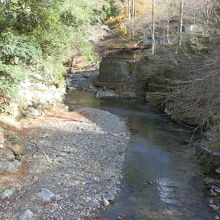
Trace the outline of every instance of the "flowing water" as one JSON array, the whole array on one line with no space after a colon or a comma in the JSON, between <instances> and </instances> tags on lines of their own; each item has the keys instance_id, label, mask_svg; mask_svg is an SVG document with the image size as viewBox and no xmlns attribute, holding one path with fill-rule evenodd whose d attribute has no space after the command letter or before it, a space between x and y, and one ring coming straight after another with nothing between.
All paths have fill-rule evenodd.
<instances>
[{"instance_id":1,"label":"flowing water","mask_svg":"<svg viewBox=\"0 0 220 220\"><path fill-rule=\"evenodd\" d=\"M92 94L84 92L73 92L69 91L66 97L66 102L71 111L80 107L92 107L109 111L126 119L127 125L130 130L132 138L126 157L123 173L122 189L113 204L108 207L102 214L103 219L150 220L214 220L214 215L209 207L203 191L204 186L203 182L204 176L194 160L191 158L184 141L190 138L190 132L184 128L171 121L168 116L164 115L163 112L154 106L146 104L141 101L137 101L114 99L98 99Z\"/></svg>"}]
</instances>

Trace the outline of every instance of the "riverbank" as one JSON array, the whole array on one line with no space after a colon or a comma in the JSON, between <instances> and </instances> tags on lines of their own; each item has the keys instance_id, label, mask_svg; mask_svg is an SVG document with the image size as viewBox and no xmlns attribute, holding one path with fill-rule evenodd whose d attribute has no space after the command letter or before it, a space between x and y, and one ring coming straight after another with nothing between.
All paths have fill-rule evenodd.
<instances>
[{"instance_id":1,"label":"riverbank","mask_svg":"<svg viewBox=\"0 0 220 220\"><path fill-rule=\"evenodd\" d=\"M125 153L129 140L129 135L124 121L108 112L89 108L84 108L74 112L65 112L47 116L34 120L29 120L23 121L22 129L18 130L18 134L21 138L25 146L28 150L28 154L22 158L23 166L13 175L5 174L1 174L1 180L0 184L2 191L1 195L0 216L5 219L11 220L16 219L20 216L22 220L27 216L31 216L36 219L47 219L51 218L62 219L91 219L94 214L101 208L107 206L114 198L119 188Z\"/></svg>"},{"instance_id":2,"label":"riverbank","mask_svg":"<svg viewBox=\"0 0 220 220\"><path fill-rule=\"evenodd\" d=\"M191 128L193 136L194 130L200 130L201 132L198 139L194 139L195 143L194 144L192 139L190 142L192 151L198 152L195 154L198 159L202 161L203 167L206 163L206 172L212 171L212 172L220 166L219 140L217 131L213 132L210 128L207 132L201 131L203 130L197 128L201 120L198 116L188 117L181 115L181 109L178 109L178 103L176 108L173 106L171 101L166 99L169 94L162 89L168 89L170 85L167 85L167 78L164 79L165 72L157 72L159 67L155 67L154 74L147 72L145 81L148 81L148 86L147 88L146 97L137 96L132 92L126 91L122 91L120 94L120 89L111 89L104 86L97 86L96 84L98 77L99 73L96 71L71 74L67 75L67 89L71 91L84 91L89 92L95 94L97 98L103 98L110 97L116 98L143 99L145 98L146 102L151 103L155 105L160 105L164 112L170 116L172 120L176 122ZM172 70L173 66L167 76L177 77L176 71ZM178 77L181 78L185 73L181 72ZM152 90L158 92L148 92ZM147 63L144 64L147 69L147 67ZM148 66L149 70L152 66ZM159 87L164 84L164 87ZM186 116L187 112L184 113ZM172 85L173 78L171 82ZM77 103L74 104L77 106Z\"/></svg>"},{"instance_id":3,"label":"riverbank","mask_svg":"<svg viewBox=\"0 0 220 220\"><path fill-rule=\"evenodd\" d=\"M209 135L202 134L204 135L200 135L200 138L194 139L192 138L188 147L187 147L190 154L198 163L203 171L203 174L207 177L204 181L204 191L209 200L209 204L210 208L214 210L217 214L217 218L219 215L219 189L220 185L219 180L219 176L220 158L220 153L211 148L210 144L209 144L211 140ZM95 87L93 83L96 81L97 75L94 73L86 73L82 74L77 74L69 75L70 79L68 86L69 90L76 90L76 89L80 90L94 93L96 97L111 97L120 98L123 97L118 95L114 90L107 91L104 87L100 88L99 87ZM71 106L76 106L79 104L72 101ZM191 127L192 131L192 135L195 128ZM152 99L156 100L154 96L151 95ZM175 122L175 118L171 118L174 120ZM88 86L83 86L86 84ZM163 81L163 79L160 80Z\"/></svg>"}]
</instances>

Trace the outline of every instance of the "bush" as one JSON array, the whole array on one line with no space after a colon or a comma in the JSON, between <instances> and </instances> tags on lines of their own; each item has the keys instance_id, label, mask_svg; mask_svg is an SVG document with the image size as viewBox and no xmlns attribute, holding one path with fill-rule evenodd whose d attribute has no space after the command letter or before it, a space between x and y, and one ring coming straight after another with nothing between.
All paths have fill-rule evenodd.
<instances>
[{"instance_id":1,"label":"bush","mask_svg":"<svg viewBox=\"0 0 220 220\"><path fill-rule=\"evenodd\" d=\"M89 63L96 63L98 59L94 53L91 43L87 41L87 37L85 33L86 27L91 24L97 22L98 18L102 16L103 6L107 2L103 0L96 0L92 1L84 0L79 0L75 1L71 0L17 0L7 1L0 1L0 77L0 92L5 97L12 97L16 90L16 86L20 81L26 71L23 71L24 66L33 72L33 78L36 72L44 76L45 83L55 84L58 86L64 82L62 74L66 71L62 63L66 61L71 55L71 49L75 48L88 58ZM114 4L114 0L110 0L110 9ZM105 16L109 16L113 11L108 11ZM100 12L98 16L95 13L98 9Z\"/></svg>"},{"instance_id":2,"label":"bush","mask_svg":"<svg viewBox=\"0 0 220 220\"><path fill-rule=\"evenodd\" d=\"M39 74L43 75L43 82L46 84L55 85L58 87L64 83L64 79L63 74L64 73L66 72L66 68L64 66L60 61L53 58L49 58L45 60L41 60L36 67L35 72L39 73Z\"/></svg>"},{"instance_id":3,"label":"bush","mask_svg":"<svg viewBox=\"0 0 220 220\"><path fill-rule=\"evenodd\" d=\"M15 96L17 89L17 87L24 78L26 76L24 75L25 69L19 66L7 65L3 63L0 60L0 91L1 97L7 98L11 98Z\"/></svg>"},{"instance_id":4,"label":"bush","mask_svg":"<svg viewBox=\"0 0 220 220\"><path fill-rule=\"evenodd\" d=\"M40 46L33 38L21 35L14 35L14 34L10 32L6 32L1 35L0 42L0 49L1 53L0 54L0 58L4 63L11 64L17 64L22 62L25 63L29 64L34 63L42 56L42 52Z\"/></svg>"}]
</instances>

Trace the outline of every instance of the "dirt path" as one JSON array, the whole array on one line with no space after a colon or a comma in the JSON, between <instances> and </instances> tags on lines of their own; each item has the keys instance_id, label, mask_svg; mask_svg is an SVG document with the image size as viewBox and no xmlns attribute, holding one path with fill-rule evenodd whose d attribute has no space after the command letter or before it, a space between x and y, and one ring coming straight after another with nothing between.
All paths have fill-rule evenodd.
<instances>
[{"instance_id":1,"label":"dirt path","mask_svg":"<svg viewBox=\"0 0 220 220\"><path fill-rule=\"evenodd\" d=\"M8 220L21 219L36 219L34 220L49 219L67 220L70 219L91 219L97 212L101 208L108 205L110 200L113 200L119 188L125 152L129 140L129 136L124 121L108 112L89 108L84 108L75 113L71 112L59 113L36 120L26 122L20 133L29 152L23 159L23 165L18 170L16 174L10 175L5 175L0 177L0 184L9 184L14 190L12 195L5 199L0 200L0 219Z\"/></svg>"}]
</instances>

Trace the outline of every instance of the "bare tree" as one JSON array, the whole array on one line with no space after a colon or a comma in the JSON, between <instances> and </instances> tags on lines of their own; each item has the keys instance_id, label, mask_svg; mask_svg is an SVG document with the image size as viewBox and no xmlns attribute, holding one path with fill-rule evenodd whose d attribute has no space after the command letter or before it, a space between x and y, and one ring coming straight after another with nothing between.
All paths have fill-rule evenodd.
<instances>
[{"instance_id":1,"label":"bare tree","mask_svg":"<svg viewBox=\"0 0 220 220\"><path fill-rule=\"evenodd\" d=\"M131 9L130 0L128 0L128 21L131 22Z\"/></svg>"},{"instance_id":2,"label":"bare tree","mask_svg":"<svg viewBox=\"0 0 220 220\"><path fill-rule=\"evenodd\" d=\"M182 39L183 35L182 37L183 27L183 13L184 9L183 11L184 7L184 0L180 0L180 17L179 32L179 47L180 47L182 43Z\"/></svg>"},{"instance_id":3,"label":"bare tree","mask_svg":"<svg viewBox=\"0 0 220 220\"><path fill-rule=\"evenodd\" d=\"M136 2L135 1L137 0L132 0L132 22L134 23L136 19Z\"/></svg>"},{"instance_id":4,"label":"bare tree","mask_svg":"<svg viewBox=\"0 0 220 220\"><path fill-rule=\"evenodd\" d=\"M155 50L155 0L152 0L152 54L154 54Z\"/></svg>"}]
</instances>

